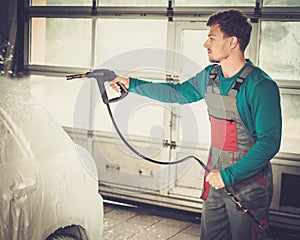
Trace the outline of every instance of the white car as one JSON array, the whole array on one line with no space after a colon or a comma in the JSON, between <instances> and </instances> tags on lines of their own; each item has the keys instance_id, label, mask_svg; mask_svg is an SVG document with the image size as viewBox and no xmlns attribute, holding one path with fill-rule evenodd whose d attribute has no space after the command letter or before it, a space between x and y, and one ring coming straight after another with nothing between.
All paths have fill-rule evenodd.
<instances>
[{"instance_id":1,"label":"white car","mask_svg":"<svg viewBox=\"0 0 300 240\"><path fill-rule=\"evenodd\" d=\"M97 170L93 159L87 151L81 147L74 144L70 138L48 113L32 96L29 91L15 80L4 79L0 78L0 190L0 239L11 240L46 240L62 239L101 240L103 228L103 200L98 191L98 183Z\"/></svg>"}]
</instances>

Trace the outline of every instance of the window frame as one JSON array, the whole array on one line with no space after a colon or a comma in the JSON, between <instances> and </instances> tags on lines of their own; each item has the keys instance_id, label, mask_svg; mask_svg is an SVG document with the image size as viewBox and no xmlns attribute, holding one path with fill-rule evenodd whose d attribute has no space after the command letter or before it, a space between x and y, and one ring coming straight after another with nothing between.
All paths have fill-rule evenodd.
<instances>
[{"instance_id":1,"label":"window frame","mask_svg":"<svg viewBox=\"0 0 300 240\"><path fill-rule=\"evenodd\" d=\"M65 18L93 18L92 35L92 49L96 48L95 47L96 22L98 18L117 18L121 19L128 18L133 18L168 19L167 34L167 49L175 49L178 43L170 38L175 35L176 21L184 21L189 22L198 21L202 21L207 18L210 14L216 11L223 10L223 7L176 7L169 6L168 8L164 7L102 7L92 6L92 0L90 7L86 6L71 7L67 6L30 6L28 0L25 5L24 36L24 62L25 70L30 74L42 74L46 76L62 76L68 73L84 72L90 70L85 68L62 67L54 66L29 64L30 44L30 19L37 17L43 17L50 18L54 17ZM260 25L262 20L281 21L300 21L300 7L264 7L255 6L251 7L236 7L245 13L251 19L253 27L252 38L247 51L247 54L254 63L259 65L258 61L259 47ZM291 92L300 90L300 81L274 79L278 84L281 91L287 92ZM300 154L288 153L278 153L299 158ZM92 50L91 58L92 67L94 64L95 57Z\"/></svg>"}]
</instances>

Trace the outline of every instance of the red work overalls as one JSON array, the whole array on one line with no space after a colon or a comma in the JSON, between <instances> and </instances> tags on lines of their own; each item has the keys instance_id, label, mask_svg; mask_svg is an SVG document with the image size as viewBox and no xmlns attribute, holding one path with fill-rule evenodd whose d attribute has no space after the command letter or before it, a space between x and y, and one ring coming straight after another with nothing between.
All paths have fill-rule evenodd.
<instances>
[{"instance_id":1,"label":"red work overalls","mask_svg":"<svg viewBox=\"0 0 300 240\"><path fill-rule=\"evenodd\" d=\"M211 124L211 146L208 164L209 169L221 169L233 164L244 156L254 144L255 140L250 134L239 115L236 103L236 96L241 85L248 75L253 69L254 65L248 64L233 85L226 96L220 94L220 83L218 75L219 67L215 65L210 75L210 82L207 88L206 101ZM222 189L216 190L205 183L203 193L201 197L204 200L203 205L201 221L201 240L257 240L268 239L267 235L261 231L248 215L237 208ZM272 196L272 172L269 162L260 172L249 178L228 187L231 192L241 201L244 206L248 209L268 227L269 207Z\"/></svg>"}]
</instances>

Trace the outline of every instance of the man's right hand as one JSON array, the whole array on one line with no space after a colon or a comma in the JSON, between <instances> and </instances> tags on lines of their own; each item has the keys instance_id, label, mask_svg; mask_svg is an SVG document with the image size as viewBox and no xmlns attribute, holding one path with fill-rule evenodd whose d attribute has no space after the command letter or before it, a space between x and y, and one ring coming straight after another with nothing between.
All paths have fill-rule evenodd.
<instances>
[{"instance_id":1,"label":"man's right hand","mask_svg":"<svg viewBox=\"0 0 300 240\"><path fill-rule=\"evenodd\" d=\"M130 80L129 77L126 77L118 76L110 82L110 85L115 91L120 92L121 90L120 86L116 83L122 84L127 90L129 87Z\"/></svg>"}]
</instances>

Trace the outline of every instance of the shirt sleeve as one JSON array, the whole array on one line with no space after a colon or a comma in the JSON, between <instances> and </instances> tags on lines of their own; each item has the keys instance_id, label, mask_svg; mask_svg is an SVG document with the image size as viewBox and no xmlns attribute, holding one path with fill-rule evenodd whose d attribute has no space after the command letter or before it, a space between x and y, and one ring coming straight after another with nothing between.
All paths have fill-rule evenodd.
<instances>
[{"instance_id":1,"label":"shirt sleeve","mask_svg":"<svg viewBox=\"0 0 300 240\"><path fill-rule=\"evenodd\" d=\"M204 98L206 90L206 86L208 81L208 75L206 70L203 70L193 77L181 83L152 82L138 79L136 78L130 78L129 91L163 102L170 103L175 103L184 104L188 103L195 102Z\"/></svg>"},{"instance_id":2,"label":"shirt sleeve","mask_svg":"<svg viewBox=\"0 0 300 240\"><path fill-rule=\"evenodd\" d=\"M221 175L224 182L225 186L231 185L247 178L255 174L263 168L266 164L279 151L281 139L281 131L282 125L280 101L280 96L277 84L273 80L267 79L258 83L253 89L252 93L249 97L249 104L251 112L250 116L254 125L256 141L252 148L247 153L247 154L236 163L221 170Z\"/></svg>"}]
</instances>

